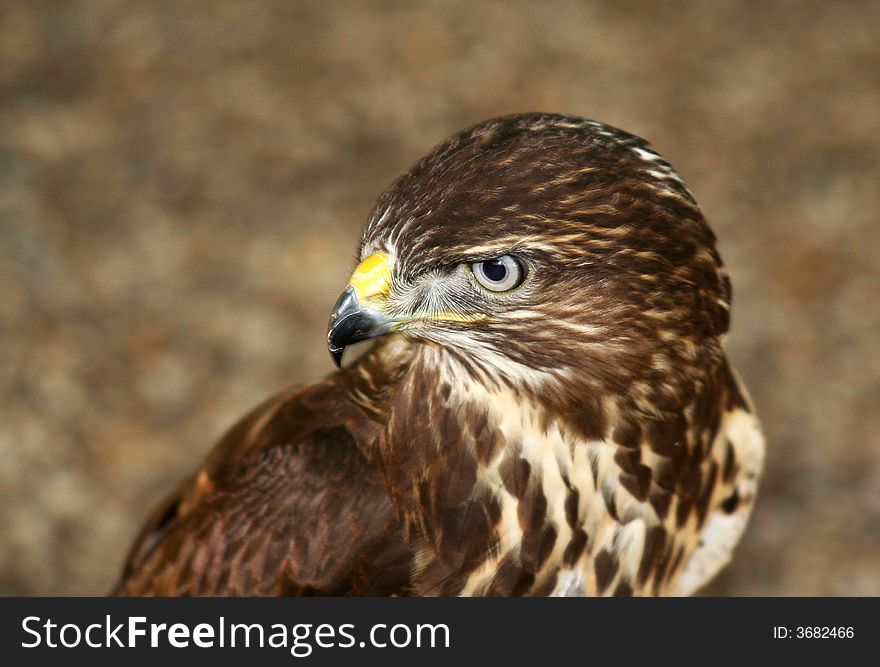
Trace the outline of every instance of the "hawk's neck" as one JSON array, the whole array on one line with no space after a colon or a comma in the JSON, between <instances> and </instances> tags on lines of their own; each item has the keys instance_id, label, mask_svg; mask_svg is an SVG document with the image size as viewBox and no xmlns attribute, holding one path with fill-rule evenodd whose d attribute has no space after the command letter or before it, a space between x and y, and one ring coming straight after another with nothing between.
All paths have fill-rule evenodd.
<instances>
[{"instance_id":1,"label":"hawk's neck","mask_svg":"<svg viewBox=\"0 0 880 667\"><path fill-rule=\"evenodd\" d=\"M380 455L394 503L405 518L409 534L414 543L421 575L415 591L426 595L549 593L555 585L557 571L565 564L574 565L583 555L588 537L585 531L586 499L581 490L593 487L594 451L585 446L595 430L593 444L599 446L604 418L597 405L582 405L574 423L564 424L528 392L481 376L461 360L438 348L422 346L403 375L390 403L390 415Z\"/></svg>"},{"instance_id":2,"label":"hawk's neck","mask_svg":"<svg viewBox=\"0 0 880 667\"><path fill-rule=\"evenodd\" d=\"M403 359L392 389L385 393L387 422L377 452L394 504L404 520L416 557L414 592L422 595L624 594L658 592L674 584L675 574L695 547L705 514L729 492L721 477L727 445L719 430L725 403L740 401L725 364L680 412L661 422L632 415L616 403L547 386L544 392L489 380L443 349L411 344L406 354L396 350L395 359Z\"/></svg>"}]
</instances>

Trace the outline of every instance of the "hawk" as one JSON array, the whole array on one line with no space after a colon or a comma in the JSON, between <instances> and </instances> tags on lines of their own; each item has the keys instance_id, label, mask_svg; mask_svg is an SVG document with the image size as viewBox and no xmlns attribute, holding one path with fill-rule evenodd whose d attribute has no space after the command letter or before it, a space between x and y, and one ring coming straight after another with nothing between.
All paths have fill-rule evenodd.
<instances>
[{"instance_id":1,"label":"hawk","mask_svg":"<svg viewBox=\"0 0 880 667\"><path fill-rule=\"evenodd\" d=\"M688 595L704 584L728 561L749 517L762 467L765 444L749 399L723 350L730 316L731 284L699 207L677 173L646 141L625 132L581 117L526 113L489 120L443 141L380 197L360 239L356 267L330 318L328 343L338 366L347 345L376 338L371 351L318 383L284 392L254 409L224 436L198 471L161 505L136 540L116 590L119 595L385 595L448 596Z\"/></svg>"}]
</instances>

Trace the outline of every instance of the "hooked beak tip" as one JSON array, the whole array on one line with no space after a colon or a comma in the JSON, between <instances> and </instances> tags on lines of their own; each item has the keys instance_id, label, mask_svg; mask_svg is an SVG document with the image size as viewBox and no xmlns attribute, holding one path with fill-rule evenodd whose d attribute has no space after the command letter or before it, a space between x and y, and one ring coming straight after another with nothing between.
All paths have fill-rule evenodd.
<instances>
[{"instance_id":1,"label":"hooked beak tip","mask_svg":"<svg viewBox=\"0 0 880 667\"><path fill-rule=\"evenodd\" d=\"M337 367L341 367L344 351L347 346L385 334L392 330L394 321L378 311L360 302L356 292L350 285L340 297L335 306L328 327L328 350Z\"/></svg>"}]
</instances>

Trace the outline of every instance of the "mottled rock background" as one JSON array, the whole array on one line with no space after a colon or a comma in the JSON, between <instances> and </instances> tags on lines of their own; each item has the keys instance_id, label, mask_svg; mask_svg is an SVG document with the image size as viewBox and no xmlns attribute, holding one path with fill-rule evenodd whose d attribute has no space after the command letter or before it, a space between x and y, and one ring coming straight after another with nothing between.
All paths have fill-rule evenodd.
<instances>
[{"instance_id":1,"label":"mottled rock background","mask_svg":"<svg viewBox=\"0 0 880 667\"><path fill-rule=\"evenodd\" d=\"M225 428L253 404L290 383L314 380L332 368L324 343L326 317L351 265L356 238L377 194L423 152L452 132L489 116L542 109L594 117L647 137L684 174L714 227L736 286L731 350L765 421L770 447L762 498L736 560L708 592L743 595L880 595L880 56L880 4L859 2L529 3L50 2L4 2L0 11L0 594L101 594L112 584L126 549L151 505L197 463Z\"/></svg>"}]
</instances>

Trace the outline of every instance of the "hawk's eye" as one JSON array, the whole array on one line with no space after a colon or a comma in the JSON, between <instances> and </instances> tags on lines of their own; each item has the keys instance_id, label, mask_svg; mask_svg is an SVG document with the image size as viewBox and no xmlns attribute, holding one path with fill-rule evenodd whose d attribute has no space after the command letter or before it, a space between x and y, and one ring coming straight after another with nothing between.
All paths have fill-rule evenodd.
<instances>
[{"instance_id":1,"label":"hawk's eye","mask_svg":"<svg viewBox=\"0 0 880 667\"><path fill-rule=\"evenodd\" d=\"M511 256L507 255L471 264L471 269L478 283L490 291L499 292L508 291L520 285L524 278L525 273L521 263Z\"/></svg>"}]
</instances>

